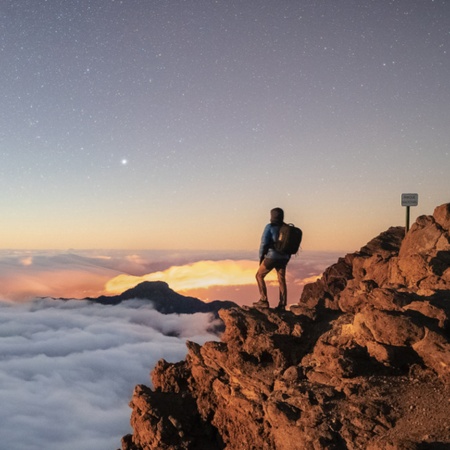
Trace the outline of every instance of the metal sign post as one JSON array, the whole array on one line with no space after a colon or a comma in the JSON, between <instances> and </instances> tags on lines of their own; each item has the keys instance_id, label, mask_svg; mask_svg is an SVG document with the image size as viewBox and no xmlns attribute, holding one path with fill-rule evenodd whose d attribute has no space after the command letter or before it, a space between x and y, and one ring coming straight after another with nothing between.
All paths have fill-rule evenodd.
<instances>
[{"instance_id":1,"label":"metal sign post","mask_svg":"<svg viewBox=\"0 0 450 450\"><path fill-rule=\"evenodd\" d=\"M410 222L410 207L413 206L417 206L418 204L418 194L416 193L405 193L407 194L402 194L401 198L402 206L406 206L406 224L405 232L406 234L409 230Z\"/></svg>"}]
</instances>

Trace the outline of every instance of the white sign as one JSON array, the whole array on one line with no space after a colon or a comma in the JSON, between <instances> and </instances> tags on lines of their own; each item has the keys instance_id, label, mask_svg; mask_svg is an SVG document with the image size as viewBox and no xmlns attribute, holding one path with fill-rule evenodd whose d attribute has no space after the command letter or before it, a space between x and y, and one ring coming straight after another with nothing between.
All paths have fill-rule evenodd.
<instances>
[{"instance_id":1,"label":"white sign","mask_svg":"<svg viewBox=\"0 0 450 450\"><path fill-rule=\"evenodd\" d=\"M418 204L418 194L416 193L403 193L401 197L402 206L417 206Z\"/></svg>"}]
</instances>

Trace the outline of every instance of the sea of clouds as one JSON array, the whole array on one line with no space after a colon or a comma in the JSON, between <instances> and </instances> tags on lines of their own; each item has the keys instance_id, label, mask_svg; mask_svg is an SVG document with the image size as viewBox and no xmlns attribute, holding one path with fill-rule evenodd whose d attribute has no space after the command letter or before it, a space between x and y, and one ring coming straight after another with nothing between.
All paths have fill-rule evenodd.
<instances>
[{"instance_id":1,"label":"sea of clouds","mask_svg":"<svg viewBox=\"0 0 450 450\"><path fill-rule=\"evenodd\" d=\"M259 298L254 277L259 262L253 253L233 253L142 251L138 252L89 250L85 251L50 251L0 250L0 447L10 450L78 450L82 449L113 450L120 448L121 437L131 432L129 402L136 384L152 385L148 374L160 358L173 362L183 360L186 354L186 339L202 344L206 341L219 339L210 331L214 318L207 314L181 315L162 315L153 309L151 303L140 300L132 300L113 306L100 305L80 299L115 293L107 289L111 284L120 291L142 281L163 280L178 292L205 300L232 300L239 304L249 304ZM314 280L341 255L330 253L303 252L289 263L287 277L290 303L297 303L304 284ZM273 305L277 304L278 288L273 276L268 281L269 298ZM48 297L75 299L71 300L53 299Z\"/></svg>"},{"instance_id":2,"label":"sea of clouds","mask_svg":"<svg viewBox=\"0 0 450 450\"><path fill-rule=\"evenodd\" d=\"M208 331L214 319L211 315L205 314L163 316L144 301L134 300L114 306L105 306L78 300L41 299L28 302L0 302L0 447L10 450L76 450L83 449L112 450L120 448L121 436L131 432L129 424L131 411L128 406L135 384L151 385L149 371L161 357L172 362L184 359L186 352L186 340L202 343L218 338Z\"/></svg>"}]
</instances>

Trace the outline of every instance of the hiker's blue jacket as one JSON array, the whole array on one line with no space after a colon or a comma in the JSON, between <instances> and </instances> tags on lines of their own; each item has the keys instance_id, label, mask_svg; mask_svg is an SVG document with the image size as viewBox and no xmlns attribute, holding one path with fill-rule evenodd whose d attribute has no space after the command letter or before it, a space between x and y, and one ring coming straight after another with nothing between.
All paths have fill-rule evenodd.
<instances>
[{"instance_id":1,"label":"hiker's blue jacket","mask_svg":"<svg viewBox=\"0 0 450 450\"><path fill-rule=\"evenodd\" d=\"M288 260L290 259L290 255L283 253L277 251L273 248L274 244L278 239L279 234L281 225L269 223L265 227L261 238L261 242L260 246L259 253L260 260L265 257L272 259L279 259Z\"/></svg>"}]
</instances>

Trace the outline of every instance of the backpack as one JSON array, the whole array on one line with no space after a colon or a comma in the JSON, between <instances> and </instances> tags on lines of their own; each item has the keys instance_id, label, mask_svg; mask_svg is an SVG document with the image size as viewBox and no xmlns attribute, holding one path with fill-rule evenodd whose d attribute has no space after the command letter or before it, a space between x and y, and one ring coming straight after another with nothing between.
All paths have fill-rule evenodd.
<instances>
[{"instance_id":1,"label":"backpack","mask_svg":"<svg viewBox=\"0 0 450 450\"><path fill-rule=\"evenodd\" d=\"M274 249L279 252L291 255L295 254L298 252L302 239L302 230L291 223L289 224L283 223L280 228L278 240L274 244Z\"/></svg>"}]
</instances>

